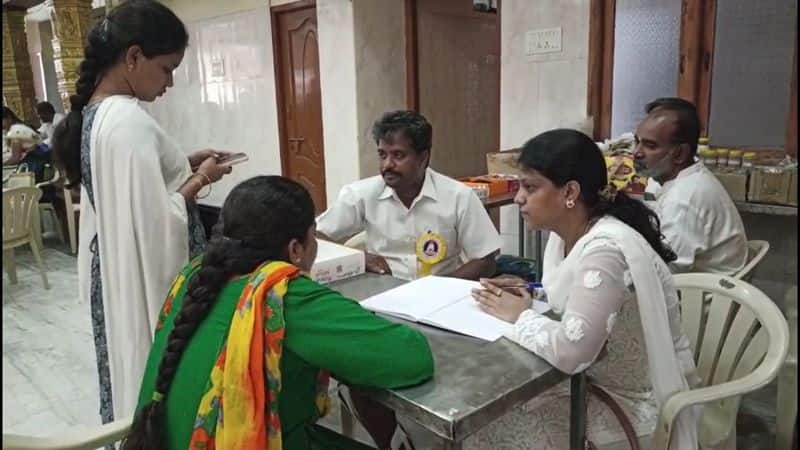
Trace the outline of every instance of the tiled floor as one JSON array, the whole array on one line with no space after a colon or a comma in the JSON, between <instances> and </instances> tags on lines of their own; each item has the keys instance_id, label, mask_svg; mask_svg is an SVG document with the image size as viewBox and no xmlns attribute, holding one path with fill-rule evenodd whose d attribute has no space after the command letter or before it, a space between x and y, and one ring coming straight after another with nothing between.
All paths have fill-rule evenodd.
<instances>
[{"instance_id":1,"label":"tiled floor","mask_svg":"<svg viewBox=\"0 0 800 450\"><path fill-rule=\"evenodd\" d=\"M9 285L7 274L3 274L3 303L2 316L3 338L3 433L25 434L41 436L53 435L68 429L99 424L98 401L94 354L91 331L89 305L77 299L77 272L75 258L67 254L60 244L46 243L45 257L51 289L45 291L30 252L25 249L17 251L19 284ZM775 417L775 389L772 385L758 393L748 396L743 403L739 419L739 449L750 450L772 449ZM328 417L326 423L337 424L336 417Z\"/></svg>"}]
</instances>

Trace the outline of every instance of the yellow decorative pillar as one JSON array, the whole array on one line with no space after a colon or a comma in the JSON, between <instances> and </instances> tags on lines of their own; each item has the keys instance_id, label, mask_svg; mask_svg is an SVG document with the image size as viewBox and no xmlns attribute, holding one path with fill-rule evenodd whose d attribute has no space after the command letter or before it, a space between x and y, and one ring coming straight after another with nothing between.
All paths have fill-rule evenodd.
<instances>
[{"instance_id":1,"label":"yellow decorative pillar","mask_svg":"<svg viewBox=\"0 0 800 450\"><path fill-rule=\"evenodd\" d=\"M92 0L48 0L48 4L52 6L51 11L51 19L54 37L52 41L54 64L58 82L59 91L65 111L69 111L70 107L69 97L75 93L75 86L78 76L78 69L84 55L83 51L91 21Z\"/></svg>"},{"instance_id":2,"label":"yellow decorative pillar","mask_svg":"<svg viewBox=\"0 0 800 450\"><path fill-rule=\"evenodd\" d=\"M39 121L35 111L35 93L33 75L27 45L27 40L25 32L25 21L26 9L3 6L2 12L3 40L2 70L3 76L3 83L2 90L4 104L14 111L23 120L36 125Z\"/></svg>"}]
</instances>

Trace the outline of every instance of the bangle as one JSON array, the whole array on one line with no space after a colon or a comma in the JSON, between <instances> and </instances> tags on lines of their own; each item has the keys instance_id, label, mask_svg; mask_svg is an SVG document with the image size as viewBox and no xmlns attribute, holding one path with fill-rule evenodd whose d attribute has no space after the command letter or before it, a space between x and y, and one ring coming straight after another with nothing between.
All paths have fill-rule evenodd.
<instances>
[{"instance_id":1,"label":"bangle","mask_svg":"<svg viewBox=\"0 0 800 450\"><path fill-rule=\"evenodd\" d=\"M195 172L194 176L195 175L198 175L202 177L206 180L206 183L202 185L204 186L207 185L211 185L212 183L211 179L205 174L200 172Z\"/></svg>"},{"instance_id":2,"label":"bangle","mask_svg":"<svg viewBox=\"0 0 800 450\"><path fill-rule=\"evenodd\" d=\"M201 196L199 194L199 190L198 193L195 197L197 199L203 199L209 196L212 190L212 188L210 184L208 185L209 189L208 192ZM202 187L201 188L202 190Z\"/></svg>"}]
</instances>

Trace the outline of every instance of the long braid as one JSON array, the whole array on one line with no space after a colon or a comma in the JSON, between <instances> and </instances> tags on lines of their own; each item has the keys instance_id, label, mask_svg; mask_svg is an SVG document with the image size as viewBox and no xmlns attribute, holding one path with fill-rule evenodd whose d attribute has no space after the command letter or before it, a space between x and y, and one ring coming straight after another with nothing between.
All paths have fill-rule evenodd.
<instances>
[{"instance_id":1,"label":"long braid","mask_svg":"<svg viewBox=\"0 0 800 450\"><path fill-rule=\"evenodd\" d=\"M104 55L103 42L97 27L90 32L87 44L84 49L85 57L79 67L79 76L76 82L76 93L70 96L70 111L66 118L59 123L53 133L53 151L55 163L66 175L68 189L79 185L81 180L81 140L83 121L83 110L93 95L98 78L112 64L112 60Z\"/></svg>"},{"instance_id":2,"label":"long braid","mask_svg":"<svg viewBox=\"0 0 800 450\"><path fill-rule=\"evenodd\" d=\"M166 450L164 439L166 404L164 397L169 395L171 386L186 348L199 326L208 315L223 288L234 275L250 273L265 261L288 261L289 246L293 240L307 244L314 222L314 205L309 193L297 182L277 176L258 176L241 183L230 192L222 208L221 217L215 228L200 270L189 279L186 293L169 335L156 375L154 400L143 407L135 418L129 434L122 444L121 450Z\"/></svg>"},{"instance_id":3,"label":"long braid","mask_svg":"<svg viewBox=\"0 0 800 450\"><path fill-rule=\"evenodd\" d=\"M203 266L190 280L184 300L174 322L174 327L168 335L166 347L160 362L155 384L155 392L162 397L167 395L184 352L194 333L210 312L221 291L232 276L251 272L274 253L270 250L248 247L240 241L214 237L203 260ZM166 450L162 430L164 422L165 403L162 399L151 403L144 407L134 423L130 435L122 444L121 450Z\"/></svg>"},{"instance_id":4,"label":"long braid","mask_svg":"<svg viewBox=\"0 0 800 450\"><path fill-rule=\"evenodd\" d=\"M176 15L165 6L154 0L128 0L113 9L103 21L95 25L89 33L84 52L84 58L79 67L79 75L76 85L76 93L70 97L70 111L66 118L57 125L53 133L53 153L56 164L65 174L70 188L78 185L81 180L81 159L80 155L83 120L82 113L92 96L99 81L116 67L123 62L125 54L131 46L138 45L143 55L148 58L160 55L166 55L185 50L188 43L188 34L184 25Z\"/></svg>"}]
</instances>

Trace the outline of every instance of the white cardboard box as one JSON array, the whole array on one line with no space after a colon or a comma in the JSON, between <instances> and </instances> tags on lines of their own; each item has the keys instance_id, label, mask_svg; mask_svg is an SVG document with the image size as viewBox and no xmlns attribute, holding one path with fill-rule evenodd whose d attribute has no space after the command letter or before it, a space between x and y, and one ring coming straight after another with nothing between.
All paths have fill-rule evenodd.
<instances>
[{"instance_id":1,"label":"white cardboard box","mask_svg":"<svg viewBox=\"0 0 800 450\"><path fill-rule=\"evenodd\" d=\"M317 257L311 271L311 278L320 283L325 284L359 275L365 272L365 255L363 251L349 248L338 244L323 240L318 239L318 250Z\"/></svg>"}]
</instances>

